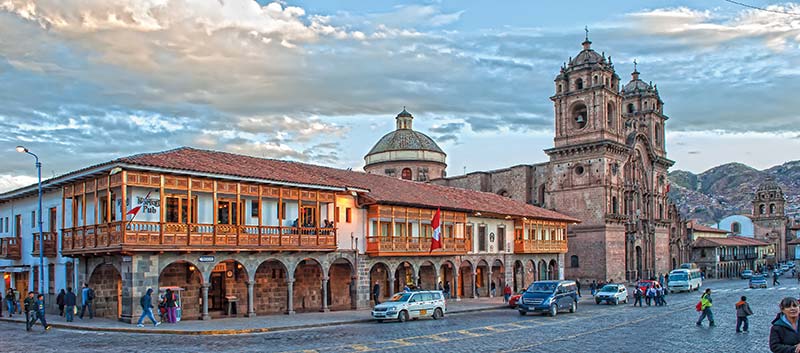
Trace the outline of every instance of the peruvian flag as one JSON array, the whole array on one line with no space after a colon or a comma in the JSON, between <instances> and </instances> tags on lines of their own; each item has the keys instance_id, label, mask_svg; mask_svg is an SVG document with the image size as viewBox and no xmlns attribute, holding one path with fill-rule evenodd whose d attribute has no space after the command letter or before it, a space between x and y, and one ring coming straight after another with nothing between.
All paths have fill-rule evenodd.
<instances>
[{"instance_id":1,"label":"peruvian flag","mask_svg":"<svg viewBox=\"0 0 800 353\"><path fill-rule=\"evenodd\" d=\"M440 215L440 209L437 210L431 222L431 225L433 229L432 239L431 240L431 245L429 253L431 253L433 250L441 248L441 238Z\"/></svg>"},{"instance_id":2,"label":"peruvian flag","mask_svg":"<svg viewBox=\"0 0 800 353\"><path fill-rule=\"evenodd\" d=\"M135 218L138 213L146 202L147 202L152 191L149 191L147 195L145 197L140 204L132 208L128 211L126 215L133 215L132 219Z\"/></svg>"}]
</instances>

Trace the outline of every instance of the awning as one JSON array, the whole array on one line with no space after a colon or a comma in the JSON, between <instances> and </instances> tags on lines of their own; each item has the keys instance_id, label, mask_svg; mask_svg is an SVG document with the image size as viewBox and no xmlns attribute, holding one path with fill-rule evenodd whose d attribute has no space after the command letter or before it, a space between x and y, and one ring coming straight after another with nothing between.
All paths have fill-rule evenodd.
<instances>
[{"instance_id":1,"label":"awning","mask_svg":"<svg viewBox=\"0 0 800 353\"><path fill-rule=\"evenodd\" d=\"M0 267L0 272L14 273L25 272L29 272L30 270L30 266L28 265L22 265L18 266L10 266Z\"/></svg>"}]
</instances>

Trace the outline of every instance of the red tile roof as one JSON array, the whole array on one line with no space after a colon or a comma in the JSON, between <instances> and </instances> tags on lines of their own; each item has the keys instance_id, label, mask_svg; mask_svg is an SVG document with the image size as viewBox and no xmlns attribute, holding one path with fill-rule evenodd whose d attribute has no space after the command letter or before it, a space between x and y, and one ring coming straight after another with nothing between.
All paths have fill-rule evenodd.
<instances>
[{"instance_id":1,"label":"red tile roof","mask_svg":"<svg viewBox=\"0 0 800 353\"><path fill-rule=\"evenodd\" d=\"M740 236L729 236L724 238L702 237L696 240L692 245L694 247L708 247L731 246L765 246L770 245L770 243L752 238Z\"/></svg>"},{"instance_id":2,"label":"red tile roof","mask_svg":"<svg viewBox=\"0 0 800 353\"><path fill-rule=\"evenodd\" d=\"M344 188L348 187L370 190L364 196L378 203L415 206L471 212L487 212L506 215L579 223L578 219L553 211L510 199L496 194L403 180L397 178L302 163L252 157L216 151L210 151L184 147L163 152L144 154L120 158L115 162L154 168L232 176L322 186Z\"/></svg>"},{"instance_id":3,"label":"red tile roof","mask_svg":"<svg viewBox=\"0 0 800 353\"><path fill-rule=\"evenodd\" d=\"M725 234L729 233L729 231L721 229L711 227L700 224L696 221L690 221L688 224L688 228L690 228L694 230L695 231L703 232L716 233Z\"/></svg>"}]
</instances>

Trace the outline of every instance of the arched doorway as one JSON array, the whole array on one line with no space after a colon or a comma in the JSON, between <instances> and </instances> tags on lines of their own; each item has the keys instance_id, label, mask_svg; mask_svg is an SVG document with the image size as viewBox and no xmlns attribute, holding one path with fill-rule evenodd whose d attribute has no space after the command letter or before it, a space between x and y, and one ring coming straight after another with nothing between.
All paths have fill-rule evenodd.
<instances>
[{"instance_id":1,"label":"arched doorway","mask_svg":"<svg viewBox=\"0 0 800 353\"><path fill-rule=\"evenodd\" d=\"M547 268L547 264L544 260L540 260L539 263L539 269L538 274L539 272L539 279L537 280L549 280Z\"/></svg>"},{"instance_id":2,"label":"arched doorway","mask_svg":"<svg viewBox=\"0 0 800 353\"><path fill-rule=\"evenodd\" d=\"M286 281L287 275L287 268L282 262L276 259L271 259L261 263L257 268L255 274L254 300L255 312L258 314L270 314L285 313L288 309L288 285Z\"/></svg>"},{"instance_id":3,"label":"arched doorway","mask_svg":"<svg viewBox=\"0 0 800 353\"><path fill-rule=\"evenodd\" d=\"M551 260L549 265L548 268L548 278L552 280L554 280L559 279L559 275L558 266L557 262L555 260Z\"/></svg>"},{"instance_id":4,"label":"arched doorway","mask_svg":"<svg viewBox=\"0 0 800 353\"><path fill-rule=\"evenodd\" d=\"M420 289L424 289L429 290L436 289L437 282L437 277L435 265L430 261L425 261L420 265L419 270L418 276L419 280L419 285Z\"/></svg>"},{"instance_id":5,"label":"arched doorway","mask_svg":"<svg viewBox=\"0 0 800 353\"><path fill-rule=\"evenodd\" d=\"M231 308L237 316L247 314L247 282L249 278L246 268L240 262L230 259L218 262L212 269L209 279L210 286L208 290L208 311L210 316L215 317L221 317L227 315L229 301L236 300Z\"/></svg>"},{"instance_id":6,"label":"arched doorway","mask_svg":"<svg viewBox=\"0 0 800 353\"><path fill-rule=\"evenodd\" d=\"M461 262L459 269L459 279L458 292L460 297L467 297L474 298L475 294L473 290L474 284L473 264L469 261L466 260Z\"/></svg>"},{"instance_id":7,"label":"arched doorway","mask_svg":"<svg viewBox=\"0 0 800 353\"><path fill-rule=\"evenodd\" d=\"M395 271L394 292L399 292L403 290L407 286L413 290L416 286L414 275L414 269L412 264L408 262L401 262Z\"/></svg>"},{"instance_id":8,"label":"arched doorway","mask_svg":"<svg viewBox=\"0 0 800 353\"><path fill-rule=\"evenodd\" d=\"M112 264L103 264L96 267L93 271L88 283L95 293L95 298L93 302L95 316L114 319L120 318L121 311L122 281L119 271ZM75 295L80 295L80 288Z\"/></svg>"},{"instance_id":9,"label":"arched doorway","mask_svg":"<svg viewBox=\"0 0 800 353\"><path fill-rule=\"evenodd\" d=\"M442 283L444 293L447 299L454 294L457 289L455 281L455 272L456 268L451 261L445 261L440 267L439 278Z\"/></svg>"},{"instance_id":10,"label":"arched doorway","mask_svg":"<svg viewBox=\"0 0 800 353\"><path fill-rule=\"evenodd\" d=\"M376 283L379 285L380 292L379 297L379 301L383 302L385 298L389 297L393 291L393 280L390 282L390 275L391 271L387 265L381 262L379 262L374 264L370 270L370 301L374 300L373 288Z\"/></svg>"},{"instance_id":11,"label":"arched doorway","mask_svg":"<svg viewBox=\"0 0 800 353\"><path fill-rule=\"evenodd\" d=\"M293 299L293 310L297 312L304 312L317 311L321 310L323 306L322 299L322 284L323 270L321 264L313 258L308 258L299 262L294 272Z\"/></svg>"},{"instance_id":12,"label":"arched doorway","mask_svg":"<svg viewBox=\"0 0 800 353\"><path fill-rule=\"evenodd\" d=\"M636 260L635 268L637 272L636 275L637 279L641 279L642 273L642 250L640 246L636 246L635 249L635 262Z\"/></svg>"},{"instance_id":13,"label":"arched doorway","mask_svg":"<svg viewBox=\"0 0 800 353\"><path fill-rule=\"evenodd\" d=\"M513 281L512 288L515 294L516 293L523 288L525 288L525 272L524 267L521 261L518 260L514 262L513 273Z\"/></svg>"},{"instance_id":14,"label":"arched doorway","mask_svg":"<svg viewBox=\"0 0 800 353\"><path fill-rule=\"evenodd\" d=\"M490 284L494 283L496 289L494 294L493 292L493 296L502 296L503 291L506 284L505 273L505 269L504 265L501 260L498 259L493 262L492 267L492 276Z\"/></svg>"},{"instance_id":15,"label":"arched doorway","mask_svg":"<svg viewBox=\"0 0 800 353\"><path fill-rule=\"evenodd\" d=\"M490 293L490 286L491 280L489 276L490 269L488 264L485 260L481 259L476 266L475 284L476 290L478 296L488 297Z\"/></svg>"},{"instance_id":16,"label":"arched doorway","mask_svg":"<svg viewBox=\"0 0 800 353\"><path fill-rule=\"evenodd\" d=\"M539 279L536 264L534 260L529 260L528 259L525 274L526 281L525 279L526 286L528 286L534 282Z\"/></svg>"},{"instance_id":17,"label":"arched doorway","mask_svg":"<svg viewBox=\"0 0 800 353\"><path fill-rule=\"evenodd\" d=\"M343 258L339 258L331 264L329 271L329 277L327 293L328 305L331 310L349 310L355 308L355 289L354 272L353 267L349 261Z\"/></svg>"},{"instance_id":18,"label":"arched doorway","mask_svg":"<svg viewBox=\"0 0 800 353\"><path fill-rule=\"evenodd\" d=\"M170 264L163 269L159 275L159 287L162 289L169 287L173 287L181 288L180 296L181 319L198 319L202 316L201 289L203 278L202 273L194 264L184 261L178 261ZM164 294L164 291L160 290L159 296ZM160 298L153 298L156 303Z\"/></svg>"}]
</instances>

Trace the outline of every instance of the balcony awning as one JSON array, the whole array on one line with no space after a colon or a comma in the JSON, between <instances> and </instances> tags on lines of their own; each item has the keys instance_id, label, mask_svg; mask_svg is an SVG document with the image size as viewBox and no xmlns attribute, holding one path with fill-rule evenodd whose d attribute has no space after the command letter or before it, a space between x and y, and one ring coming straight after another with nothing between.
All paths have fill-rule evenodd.
<instances>
[{"instance_id":1,"label":"balcony awning","mask_svg":"<svg viewBox=\"0 0 800 353\"><path fill-rule=\"evenodd\" d=\"M30 266L28 265L20 265L18 266L0 266L0 272L17 273L30 271Z\"/></svg>"}]
</instances>

